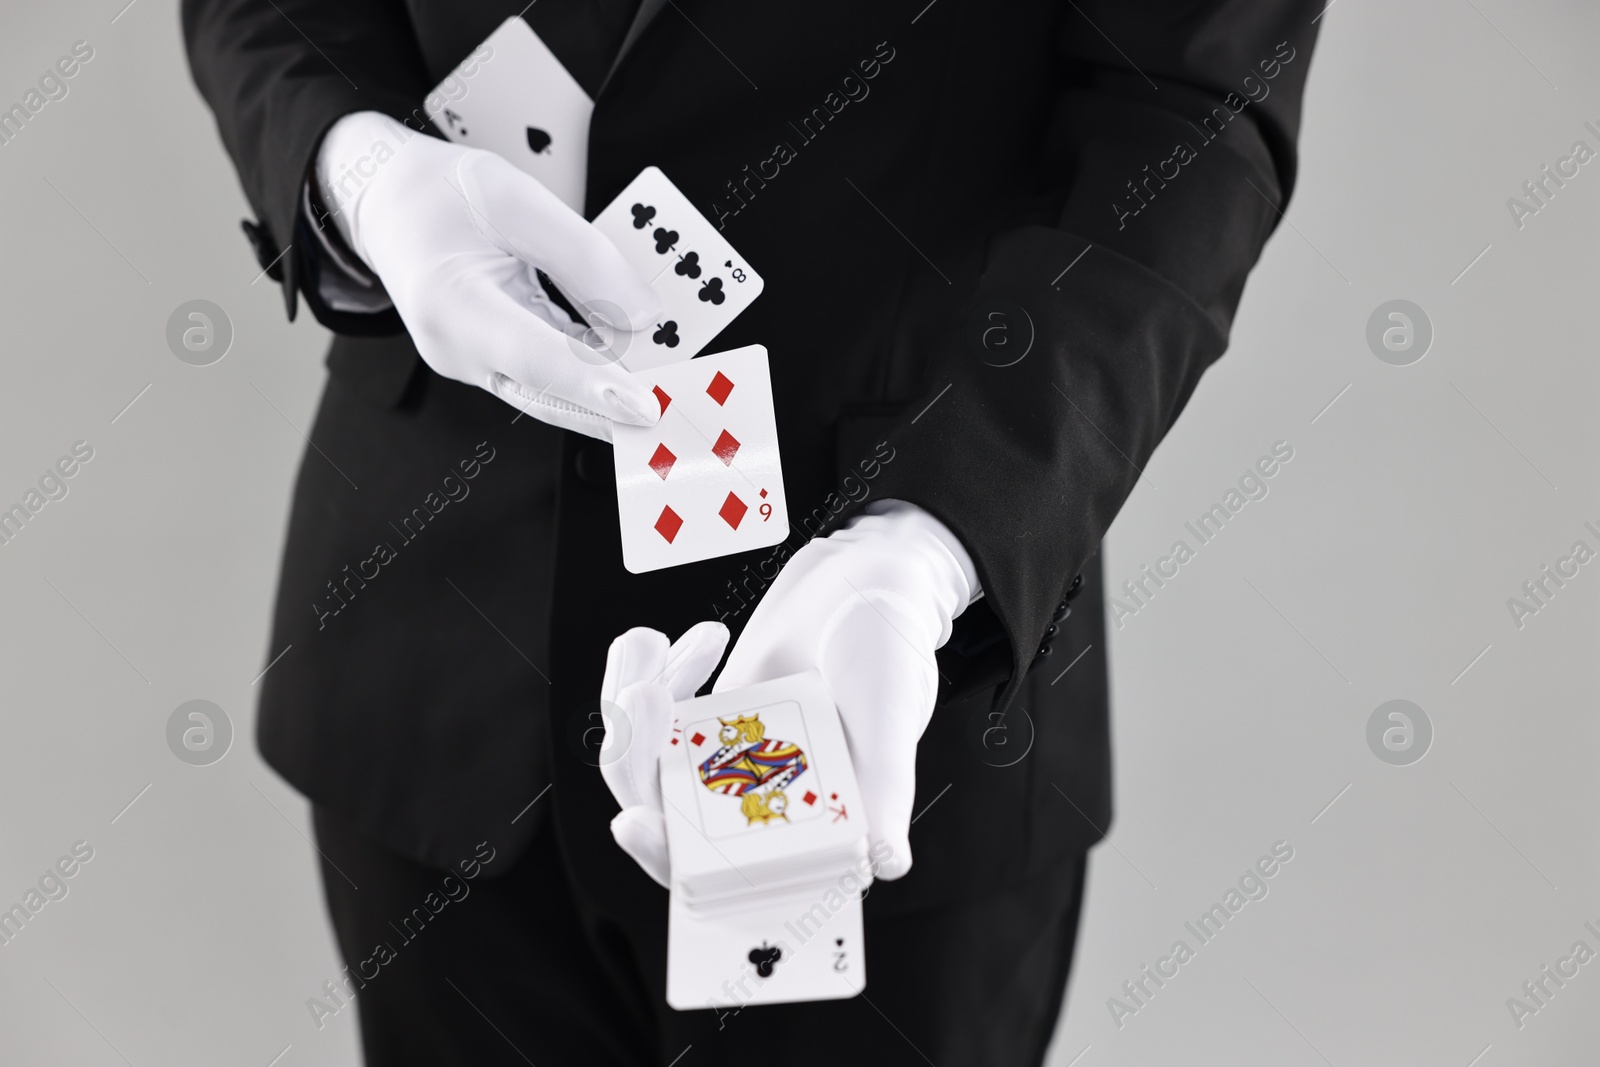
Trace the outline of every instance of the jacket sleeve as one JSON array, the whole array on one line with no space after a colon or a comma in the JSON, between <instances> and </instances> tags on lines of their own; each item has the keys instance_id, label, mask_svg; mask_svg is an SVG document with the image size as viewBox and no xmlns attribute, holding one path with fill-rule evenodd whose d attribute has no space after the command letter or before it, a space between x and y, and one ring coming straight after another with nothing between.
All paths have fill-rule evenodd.
<instances>
[{"instance_id":1,"label":"jacket sleeve","mask_svg":"<svg viewBox=\"0 0 1600 1067\"><path fill-rule=\"evenodd\" d=\"M323 134L340 116L359 110L377 110L419 129L427 124L420 106L430 86L405 6L396 0L182 0L181 19L191 71L200 92L213 111L224 143L259 222L244 225L263 267L276 261L269 273L282 284L288 316L295 317L297 291L303 288L318 320L338 332L394 333L402 327L395 312L360 316L331 310L317 295L316 274L322 255L312 221L302 212L303 194Z\"/></svg>"},{"instance_id":2,"label":"jacket sleeve","mask_svg":"<svg viewBox=\"0 0 1600 1067\"><path fill-rule=\"evenodd\" d=\"M986 595L1012 646L1012 676L996 697L1002 707L1014 696L1067 587L1100 540L1208 366L1223 353L1244 282L1287 202L1295 171L1300 105L1321 3L1284 0L1246 4L1217 0L1195 4L1078 0L1062 19L1057 96L1043 135L1045 221L993 235L982 275L932 366L925 393L910 405L890 438L901 458L885 469L879 493L917 504L941 519L970 550ZM1006 356L983 350L991 323L1005 327Z\"/></svg>"}]
</instances>

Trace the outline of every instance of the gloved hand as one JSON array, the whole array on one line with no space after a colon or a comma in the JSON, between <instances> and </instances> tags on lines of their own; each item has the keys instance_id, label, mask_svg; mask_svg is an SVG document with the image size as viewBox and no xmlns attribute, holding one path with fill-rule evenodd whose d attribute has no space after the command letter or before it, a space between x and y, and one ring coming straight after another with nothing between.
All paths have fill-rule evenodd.
<instances>
[{"instance_id":1,"label":"gloved hand","mask_svg":"<svg viewBox=\"0 0 1600 1067\"><path fill-rule=\"evenodd\" d=\"M617 843L661 886L669 886L669 860L658 762L665 745L675 702L691 698L705 683L721 659L729 637L728 629L719 622L703 622L691 628L671 646L663 633L646 628L631 629L614 640L608 654L601 696L606 731L600 754L602 776L622 809L610 825Z\"/></svg>"},{"instance_id":2,"label":"gloved hand","mask_svg":"<svg viewBox=\"0 0 1600 1067\"><path fill-rule=\"evenodd\" d=\"M835 701L858 774L874 856L881 841L891 849L876 876L895 880L912 866L908 837L914 800L916 746L932 715L939 679L934 654L950 637L953 621L972 601L979 586L970 556L943 524L921 509L901 501L883 501L829 537L815 539L796 552L766 592L734 648L714 688L718 692L808 670L819 670Z\"/></svg>"},{"instance_id":3,"label":"gloved hand","mask_svg":"<svg viewBox=\"0 0 1600 1067\"><path fill-rule=\"evenodd\" d=\"M614 356L589 344L601 336L551 302L534 272L542 268L582 314L606 328L633 329L648 325L662 309L651 287L633 271L609 240L537 181L497 155L418 134L379 112L360 112L343 117L326 133L316 161L316 176L337 226L352 250L378 275L425 362L442 376L481 387L544 422L610 441L612 421L650 426L660 418L660 407L648 388L617 364Z\"/></svg>"}]
</instances>

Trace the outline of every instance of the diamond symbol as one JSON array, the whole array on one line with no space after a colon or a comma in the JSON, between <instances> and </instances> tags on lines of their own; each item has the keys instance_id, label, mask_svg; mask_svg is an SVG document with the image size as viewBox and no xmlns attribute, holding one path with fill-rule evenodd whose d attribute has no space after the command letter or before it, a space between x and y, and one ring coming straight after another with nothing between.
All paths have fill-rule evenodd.
<instances>
[{"instance_id":1,"label":"diamond symbol","mask_svg":"<svg viewBox=\"0 0 1600 1067\"><path fill-rule=\"evenodd\" d=\"M719 405L724 405L735 384L719 370L705 390Z\"/></svg>"},{"instance_id":2,"label":"diamond symbol","mask_svg":"<svg viewBox=\"0 0 1600 1067\"><path fill-rule=\"evenodd\" d=\"M719 516L736 531L748 509L747 505L731 491L718 512Z\"/></svg>"},{"instance_id":3,"label":"diamond symbol","mask_svg":"<svg viewBox=\"0 0 1600 1067\"><path fill-rule=\"evenodd\" d=\"M663 414L671 402L671 397L662 390L660 386L654 386L653 392L657 399Z\"/></svg>"},{"instance_id":4,"label":"diamond symbol","mask_svg":"<svg viewBox=\"0 0 1600 1067\"><path fill-rule=\"evenodd\" d=\"M690 739L693 744L697 747L703 744L706 739L704 735L697 731Z\"/></svg>"},{"instance_id":5,"label":"diamond symbol","mask_svg":"<svg viewBox=\"0 0 1600 1067\"><path fill-rule=\"evenodd\" d=\"M819 796L812 791L808 790L802 798L807 805L814 805Z\"/></svg>"},{"instance_id":6,"label":"diamond symbol","mask_svg":"<svg viewBox=\"0 0 1600 1067\"><path fill-rule=\"evenodd\" d=\"M683 520L668 506L663 509L654 526L658 532L670 545L683 524Z\"/></svg>"},{"instance_id":7,"label":"diamond symbol","mask_svg":"<svg viewBox=\"0 0 1600 1067\"><path fill-rule=\"evenodd\" d=\"M725 466L730 466L740 446L740 442L730 434L727 430L723 430L714 444L712 448L713 453L723 462Z\"/></svg>"},{"instance_id":8,"label":"diamond symbol","mask_svg":"<svg viewBox=\"0 0 1600 1067\"><path fill-rule=\"evenodd\" d=\"M661 479L665 480L676 461L676 457L664 444L660 444L647 463L658 475Z\"/></svg>"}]
</instances>

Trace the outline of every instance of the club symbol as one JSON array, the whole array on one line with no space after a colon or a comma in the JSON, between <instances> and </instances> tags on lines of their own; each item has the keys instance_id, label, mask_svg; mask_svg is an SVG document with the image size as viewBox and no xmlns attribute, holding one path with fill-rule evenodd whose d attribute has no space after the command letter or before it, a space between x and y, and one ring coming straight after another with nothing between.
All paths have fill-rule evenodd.
<instances>
[{"instance_id":1,"label":"club symbol","mask_svg":"<svg viewBox=\"0 0 1600 1067\"><path fill-rule=\"evenodd\" d=\"M675 273L693 279L699 277L702 272L697 251L690 251L680 257L674 268Z\"/></svg>"},{"instance_id":2,"label":"club symbol","mask_svg":"<svg viewBox=\"0 0 1600 1067\"><path fill-rule=\"evenodd\" d=\"M529 149L536 154L544 154L551 148L552 138L548 132L542 129L530 126L526 128L526 138Z\"/></svg>"},{"instance_id":3,"label":"club symbol","mask_svg":"<svg viewBox=\"0 0 1600 1067\"><path fill-rule=\"evenodd\" d=\"M658 228L652 233L656 243L655 247L658 254L664 254L674 246L680 237L675 230L664 228Z\"/></svg>"},{"instance_id":4,"label":"club symbol","mask_svg":"<svg viewBox=\"0 0 1600 1067\"><path fill-rule=\"evenodd\" d=\"M675 320L668 320L660 325L652 335L652 339L655 343L664 345L669 348L676 347L680 340L677 332L678 326Z\"/></svg>"},{"instance_id":5,"label":"club symbol","mask_svg":"<svg viewBox=\"0 0 1600 1067\"><path fill-rule=\"evenodd\" d=\"M716 305L721 305L727 297L722 288L722 281L720 277L714 277L702 283L698 296L699 300Z\"/></svg>"},{"instance_id":6,"label":"club symbol","mask_svg":"<svg viewBox=\"0 0 1600 1067\"><path fill-rule=\"evenodd\" d=\"M776 947L768 946L765 940L759 948L752 948L747 957L750 963L755 965L758 976L766 979L772 975L774 967L782 958L782 950Z\"/></svg>"},{"instance_id":7,"label":"club symbol","mask_svg":"<svg viewBox=\"0 0 1600 1067\"><path fill-rule=\"evenodd\" d=\"M656 213L656 207L638 203L634 203L631 208L633 219L633 228L642 230L652 221Z\"/></svg>"}]
</instances>

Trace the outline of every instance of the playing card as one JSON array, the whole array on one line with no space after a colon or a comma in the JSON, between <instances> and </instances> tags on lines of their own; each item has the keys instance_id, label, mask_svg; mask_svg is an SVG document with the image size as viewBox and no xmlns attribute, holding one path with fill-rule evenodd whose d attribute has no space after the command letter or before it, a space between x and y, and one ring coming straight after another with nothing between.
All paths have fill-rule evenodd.
<instances>
[{"instance_id":1,"label":"playing card","mask_svg":"<svg viewBox=\"0 0 1600 1067\"><path fill-rule=\"evenodd\" d=\"M613 444L624 567L636 574L777 544L789 531L767 352L757 345L637 372L653 388L663 414L655 427L614 425Z\"/></svg>"},{"instance_id":2,"label":"playing card","mask_svg":"<svg viewBox=\"0 0 1600 1067\"><path fill-rule=\"evenodd\" d=\"M654 287L665 309L656 322L637 332L618 332L609 347L629 370L638 371L694 357L761 293L764 281L657 167L644 169L594 221L594 225L616 245L630 265Z\"/></svg>"},{"instance_id":3,"label":"playing card","mask_svg":"<svg viewBox=\"0 0 1600 1067\"><path fill-rule=\"evenodd\" d=\"M509 18L425 99L424 109L437 128L453 141L495 152L538 180L577 213L584 210L588 133L594 103L522 17Z\"/></svg>"},{"instance_id":4,"label":"playing card","mask_svg":"<svg viewBox=\"0 0 1600 1067\"><path fill-rule=\"evenodd\" d=\"M669 901L667 1003L676 1010L710 1009L734 1013L748 1005L849 998L861 992L866 982L860 886L856 878L842 877L831 884L803 893L763 899L757 907L722 909L709 914L690 909L675 891Z\"/></svg>"},{"instance_id":5,"label":"playing card","mask_svg":"<svg viewBox=\"0 0 1600 1067\"><path fill-rule=\"evenodd\" d=\"M692 908L825 882L851 866L866 874L866 826L850 754L834 704L820 677L813 671L678 703L661 762L661 779L674 891Z\"/></svg>"}]
</instances>

